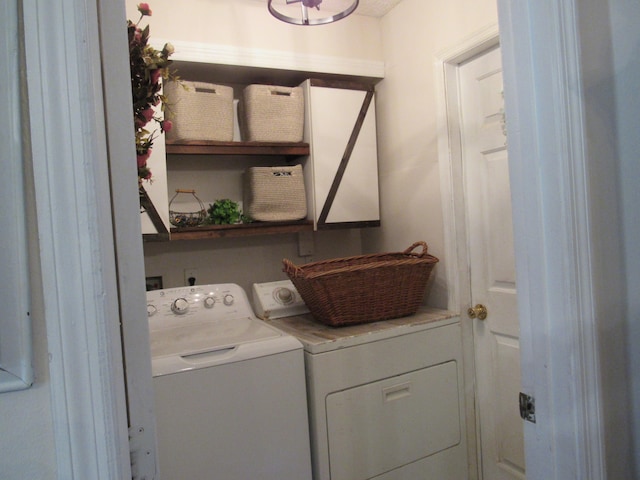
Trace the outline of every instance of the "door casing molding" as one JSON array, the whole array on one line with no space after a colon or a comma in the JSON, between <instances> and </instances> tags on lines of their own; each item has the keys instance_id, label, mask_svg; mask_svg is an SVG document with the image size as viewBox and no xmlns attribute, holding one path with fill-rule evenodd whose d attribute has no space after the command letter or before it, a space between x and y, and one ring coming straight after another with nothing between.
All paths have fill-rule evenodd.
<instances>
[{"instance_id":1,"label":"door casing molding","mask_svg":"<svg viewBox=\"0 0 640 480\"><path fill-rule=\"evenodd\" d=\"M593 257L595 251L592 197L598 193L590 190L589 159L583 86L582 43L578 11L582 6L574 0L550 2L520 2L513 0L498 0L502 50L516 255L523 380L523 391L535 397L537 424L526 422L524 431L528 476L533 479L587 478L593 480L606 479L604 427L597 328L599 301L603 293L595 291L593 280L598 273Z\"/></svg>"},{"instance_id":2,"label":"door casing molding","mask_svg":"<svg viewBox=\"0 0 640 480\"><path fill-rule=\"evenodd\" d=\"M472 322L467 320L463 313L470 304L471 296L466 214L463 175L463 161L461 143L461 120L459 106L459 85L457 72L460 64L499 45L498 26L494 24L487 27L469 37L459 44L438 54L435 66L438 109L438 144L445 241L446 274L448 289L448 309L461 313L461 325L463 348L466 414L469 480L481 479L481 471L479 426L476 407L475 374L475 354Z\"/></svg>"},{"instance_id":3,"label":"door casing molding","mask_svg":"<svg viewBox=\"0 0 640 480\"><path fill-rule=\"evenodd\" d=\"M33 164L38 235L49 361L49 382L56 458L57 476L68 480L131 478L127 417L113 233L100 53L97 2L90 0L24 0L23 4L30 145Z\"/></svg>"}]
</instances>

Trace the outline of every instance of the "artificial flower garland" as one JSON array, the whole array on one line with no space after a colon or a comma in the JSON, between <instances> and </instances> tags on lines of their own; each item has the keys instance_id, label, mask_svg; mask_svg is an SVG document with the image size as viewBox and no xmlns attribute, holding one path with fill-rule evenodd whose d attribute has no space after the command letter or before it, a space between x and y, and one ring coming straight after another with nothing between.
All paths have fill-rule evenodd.
<instances>
[{"instance_id":1,"label":"artificial flower garland","mask_svg":"<svg viewBox=\"0 0 640 480\"><path fill-rule=\"evenodd\" d=\"M161 132L169 132L172 127L172 121L156 116L154 108L160 107L161 112L165 112L166 99L161 92L161 79L177 79L168 68L172 62L169 58L174 52L174 48L170 43L166 43L160 52L148 44L149 36L149 25L143 28L139 26L141 19L153 15L148 3L141 3L136 6L141 15L136 24L129 20L127 22L133 107L137 164L139 181L151 179L152 173L147 165L147 161L152 153L152 148L157 130L149 131L148 123L153 121L159 124Z\"/></svg>"}]
</instances>

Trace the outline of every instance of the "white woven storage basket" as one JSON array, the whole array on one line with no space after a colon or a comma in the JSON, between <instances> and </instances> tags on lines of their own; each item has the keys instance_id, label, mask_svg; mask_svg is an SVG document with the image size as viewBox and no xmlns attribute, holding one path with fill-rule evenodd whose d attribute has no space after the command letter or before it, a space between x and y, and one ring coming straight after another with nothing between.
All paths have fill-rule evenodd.
<instances>
[{"instance_id":1,"label":"white woven storage basket","mask_svg":"<svg viewBox=\"0 0 640 480\"><path fill-rule=\"evenodd\" d=\"M303 173L301 165L273 167L252 167L246 170L245 175L244 198L244 213L256 221L290 221L304 219L307 214L306 200Z\"/></svg>"},{"instance_id":2,"label":"white woven storage basket","mask_svg":"<svg viewBox=\"0 0 640 480\"><path fill-rule=\"evenodd\" d=\"M232 87L202 82L194 82L182 81L186 89L178 83L169 81L164 85L164 93L167 98L168 108L171 113L168 118L173 122L173 127L167 134L167 140L172 141L232 141L234 124L233 91Z\"/></svg>"},{"instance_id":3,"label":"white woven storage basket","mask_svg":"<svg viewBox=\"0 0 640 480\"><path fill-rule=\"evenodd\" d=\"M281 142L301 142L303 138L304 114L304 101L302 87L290 87L263 85L249 85L244 89L239 111L242 136L244 141Z\"/></svg>"}]
</instances>

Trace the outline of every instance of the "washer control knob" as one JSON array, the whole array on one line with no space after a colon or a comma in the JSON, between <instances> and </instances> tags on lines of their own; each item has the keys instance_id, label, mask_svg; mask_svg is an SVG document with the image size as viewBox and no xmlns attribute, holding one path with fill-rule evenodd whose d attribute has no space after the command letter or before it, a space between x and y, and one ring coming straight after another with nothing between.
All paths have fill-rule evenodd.
<instances>
[{"instance_id":1,"label":"washer control knob","mask_svg":"<svg viewBox=\"0 0 640 480\"><path fill-rule=\"evenodd\" d=\"M230 306L234 303L234 299L233 295L229 294L225 294L223 298L223 302L225 306Z\"/></svg>"},{"instance_id":2,"label":"washer control knob","mask_svg":"<svg viewBox=\"0 0 640 480\"><path fill-rule=\"evenodd\" d=\"M283 287L276 290L274 295L277 302L281 304L286 305L291 303L295 300L294 294L289 288Z\"/></svg>"},{"instance_id":3,"label":"washer control knob","mask_svg":"<svg viewBox=\"0 0 640 480\"><path fill-rule=\"evenodd\" d=\"M215 304L215 298L211 296L207 296L204 300L203 302L205 307L208 308L213 308Z\"/></svg>"},{"instance_id":4,"label":"washer control knob","mask_svg":"<svg viewBox=\"0 0 640 480\"><path fill-rule=\"evenodd\" d=\"M147 314L149 318L157 313L157 309L154 305L150 304L148 304L147 307Z\"/></svg>"},{"instance_id":5,"label":"washer control knob","mask_svg":"<svg viewBox=\"0 0 640 480\"><path fill-rule=\"evenodd\" d=\"M184 314L188 311L189 307L188 301L185 298L181 297L173 301L171 305L171 309L174 313L179 315Z\"/></svg>"}]
</instances>

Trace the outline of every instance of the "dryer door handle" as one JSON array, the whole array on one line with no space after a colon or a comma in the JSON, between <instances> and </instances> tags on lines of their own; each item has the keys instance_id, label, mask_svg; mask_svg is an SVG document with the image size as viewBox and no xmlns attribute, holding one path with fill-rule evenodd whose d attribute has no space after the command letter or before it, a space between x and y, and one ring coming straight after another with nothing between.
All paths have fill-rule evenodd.
<instances>
[{"instance_id":1,"label":"dryer door handle","mask_svg":"<svg viewBox=\"0 0 640 480\"><path fill-rule=\"evenodd\" d=\"M398 400L407 397L411 395L411 382L406 382L404 383L388 387L382 389L383 396L383 400L385 403Z\"/></svg>"}]
</instances>

